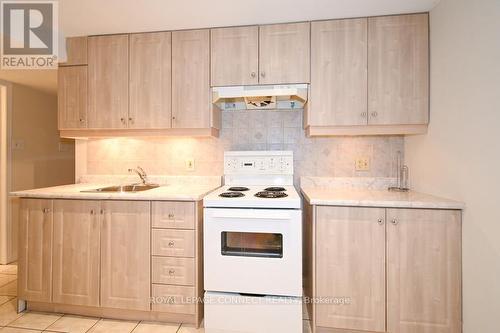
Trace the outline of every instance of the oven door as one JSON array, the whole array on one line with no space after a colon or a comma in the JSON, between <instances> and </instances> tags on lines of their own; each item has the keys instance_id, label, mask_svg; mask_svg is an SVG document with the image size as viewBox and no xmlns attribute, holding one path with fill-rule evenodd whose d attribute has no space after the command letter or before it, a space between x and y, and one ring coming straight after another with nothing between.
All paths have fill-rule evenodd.
<instances>
[{"instance_id":1,"label":"oven door","mask_svg":"<svg viewBox=\"0 0 500 333\"><path fill-rule=\"evenodd\" d=\"M205 290L212 291L288 296L302 296L302 215L300 210L242 209L205 208L204 213L204 282Z\"/></svg>"}]
</instances>

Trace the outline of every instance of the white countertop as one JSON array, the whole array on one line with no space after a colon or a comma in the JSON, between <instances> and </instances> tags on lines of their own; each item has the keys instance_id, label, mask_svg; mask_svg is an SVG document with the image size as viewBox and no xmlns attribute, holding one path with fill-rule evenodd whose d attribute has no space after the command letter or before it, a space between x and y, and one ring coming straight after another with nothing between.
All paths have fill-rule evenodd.
<instances>
[{"instance_id":1,"label":"white countertop","mask_svg":"<svg viewBox=\"0 0 500 333\"><path fill-rule=\"evenodd\" d=\"M406 192L391 192L387 190L374 189L344 188L310 187L301 187L301 192L309 203L313 205L340 206L386 207L403 208L443 209L465 209L464 203L421 193L412 191Z\"/></svg>"},{"instance_id":2,"label":"white countertop","mask_svg":"<svg viewBox=\"0 0 500 333\"><path fill-rule=\"evenodd\" d=\"M81 191L90 190L110 186L110 183L82 183L80 184L68 185L44 188L14 192L9 195L13 196L27 198L65 199L80 199L103 200L133 200L156 201L167 201L171 200L180 201L199 201L203 199L205 195L219 187L214 185L199 185L185 184L165 185L154 189L141 192L129 193L82 193Z\"/></svg>"}]
</instances>

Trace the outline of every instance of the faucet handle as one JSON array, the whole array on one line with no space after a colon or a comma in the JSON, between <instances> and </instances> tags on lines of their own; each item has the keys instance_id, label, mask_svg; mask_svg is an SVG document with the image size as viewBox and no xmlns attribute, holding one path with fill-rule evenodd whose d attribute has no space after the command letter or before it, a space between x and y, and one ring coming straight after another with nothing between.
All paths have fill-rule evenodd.
<instances>
[{"instance_id":1,"label":"faucet handle","mask_svg":"<svg viewBox=\"0 0 500 333\"><path fill-rule=\"evenodd\" d=\"M143 168L139 166L137 166L137 168L144 176L148 176L147 175Z\"/></svg>"}]
</instances>

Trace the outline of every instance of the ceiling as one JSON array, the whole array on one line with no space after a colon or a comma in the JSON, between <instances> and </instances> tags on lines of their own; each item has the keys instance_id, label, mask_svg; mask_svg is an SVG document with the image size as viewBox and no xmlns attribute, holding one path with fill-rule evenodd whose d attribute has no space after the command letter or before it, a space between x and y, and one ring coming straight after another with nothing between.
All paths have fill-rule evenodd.
<instances>
[{"instance_id":1,"label":"ceiling","mask_svg":"<svg viewBox=\"0 0 500 333\"><path fill-rule=\"evenodd\" d=\"M59 0L59 21L61 40L70 36L169 30L223 26L258 24L338 18L382 15L430 11L440 0L252 0L248 1L234 0L146 0L142 1L132 0ZM57 93L57 74L55 70L28 70L24 71L0 70L0 78L33 87L51 93Z\"/></svg>"}]
</instances>

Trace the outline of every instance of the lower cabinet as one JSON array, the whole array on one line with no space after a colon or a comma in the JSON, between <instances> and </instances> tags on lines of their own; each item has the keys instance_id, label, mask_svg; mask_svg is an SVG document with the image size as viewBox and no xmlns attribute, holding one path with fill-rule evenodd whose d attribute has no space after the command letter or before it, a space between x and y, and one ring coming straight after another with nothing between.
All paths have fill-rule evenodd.
<instances>
[{"instance_id":1,"label":"lower cabinet","mask_svg":"<svg viewBox=\"0 0 500 333\"><path fill-rule=\"evenodd\" d=\"M119 308L150 311L150 202L130 201L107 201L102 204L103 216L101 242L101 307Z\"/></svg>"},{"instance_id":2,"label":"lower cabinet","mask_svg":"<svg viewBox=\"0 0 500 333\"><path fill-rule=\"evenodd\" d=\"M406 333L455 333L461 331L461 211L455 210L399 209L315 206L314 237L313 245L315 253L313 295L309 295L329 302L316 302L313 307L313 322L316 332L347 332L356 331Z\"/></svg>"},{"instance_id":3,"label":"lower cabinet","mask_svg":"<svg viewBox=\"0 0 500 333\"><path fill-rule=\"evenodd\" d=\"M54 240L53 251L53 302L67 304L89 306L99 306L99 271L100 249L100 202L83 200L55 200L53 204L54 208L53 218L54 224L53 236Z\"/></svg>"},{"instance_id":4,"label":"lower cabinet","mask_svg":"<svg viewBox=\"0 0 500 333\"><path fill-rule=\"evenodd\" d=\"M50 302L52 298L52 260L53 226L52 200L25 199L21 201L19 228L18 282L18 297L25 300L41 302Z\"/></svg>"},{"instance_id":5,"label":"lower cabinet","mask_svg":"<svg viewBox=\"0 0 500 333\"><path fill-rule=\"evenodd\" d=\"M28 301L28 307L33 310L59 312L93 316L126 319L132 314L136 319L189 323L199 325L203 316L203 305L199 301L203 296L201 226L201 202L167 202L100 200L64 200L22 199L19 232L19 282L18 289L19 299ZM126 309L122 314L118 309Z\"/></svg>"},{"instance_id":6,"label":"lower cabinet","mask_svg":"<svg viewBox=\"0 0 500 333\"><path fill-rule=\"evenodd\" d=\"M415 332L450 333L461 332L461 211L409 209L387 209L387 312L387 332Z\"/></svg>"},{"instance_id":7,"label":"lower cabinet","mask_svg":"<svg viewBox=\"0 0 500 333\"><path fill-rule=\"evenodd\" d=\"M358 330L385 331L385 225L385 209L377 208L328 207L318 207L317 221L316 272L316 289L319 297L344 297L351 302L349 305L327 304L317 306L316 326L327 327L346 328Z\"/></svg>"}]
</instances>

